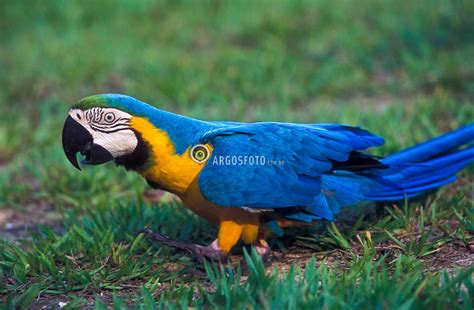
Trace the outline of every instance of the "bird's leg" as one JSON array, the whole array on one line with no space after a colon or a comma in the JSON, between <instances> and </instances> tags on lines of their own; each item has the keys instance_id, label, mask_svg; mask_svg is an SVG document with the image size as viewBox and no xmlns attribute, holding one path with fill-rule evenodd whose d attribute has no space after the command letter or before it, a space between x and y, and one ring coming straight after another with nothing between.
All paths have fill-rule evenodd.
<instances>
[{"instance_id":1,"label":"bird's leg","mask_svg":"<svg viewBox=\"0 0 474 310\"><path fill-rule=\"evenodd\" d=\"M220 223L218 234L217 244L220 251L226 254L230 252L233 247L239 240L242 234L243 226L231 220L225 220Z\"/></svg>"},{"instance_id":2,"label":"bird's leg","mask_svg":"<svg viewBox=\"0 0 474 310\"><path fill-rule=\"evenodd\" d=\"M203 246L198 244L188 243L176 240L169 237L165 235L153 231L149 229L146 229L140 232L144 232L147 238L152 241L157 241L170 247L184 251L190 254L195 257L198 261L202 261L207 258L211 260L226 261L227 255L220 250L218 245L218 241L217 239L207 246Z\"/></svg>"},{"instance_id":3,"label":"bird's leg","mask_svg":"<svg viewBox=\"0 0 474 310\"><path fill-rule=\"evenodd\" d=\"M167 236L154 232L149 229L146 229L142 231L147 237L153 241L158 241L168 246L185 251L194 256L197 260L202 261L206 258L213 260L217 260L221 261L227 259L227 255L235 244L237 243L241 236L243 231L243 227L249 225L242 225L230 220L225 220L220 223L218 235L218 238L208 246L204 246L196 244L187 243L172 239ZM251 235L257 236L258 226L250 229L256 232ZM269 249L268 244L262 240L265 243L259 244L260 248L265 246ZM259 252L266 253L263 247ZM243 238L248 239L245 235Z\"/></svg>"},{"instance_id":4,"label":"bird's leg","mask_svg":"<svg viewBox=\"0 0 474 310\"><path fill-rule=\"evenodd\" d=\"M241 236L242 240L245 244L252 245L260 256L264 259L268 257L270 253L270 247L266 241L265 242L265 237L266 233L265 229L258 224L244 224L242 234Z\"/></svg>"}]
</instances>

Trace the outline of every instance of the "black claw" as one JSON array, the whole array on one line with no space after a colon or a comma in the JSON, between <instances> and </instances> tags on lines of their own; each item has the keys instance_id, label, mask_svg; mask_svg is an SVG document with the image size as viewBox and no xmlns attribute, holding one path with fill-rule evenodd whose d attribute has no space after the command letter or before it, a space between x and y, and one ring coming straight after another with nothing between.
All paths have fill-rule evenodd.
<instances>
[{"instance_id":1,"label":"black claw","mask_svg":"<svg viewBox=\"0 0 474 310\"><path fill-rule=\"evenodd\" d=\"M137 235L144 233L142 234L149 235L147 234L152 233L154 232L150 229L148 228L144 228L139 230L135 233L135 236L139 236Z\"/></svg>"}]
</instances>

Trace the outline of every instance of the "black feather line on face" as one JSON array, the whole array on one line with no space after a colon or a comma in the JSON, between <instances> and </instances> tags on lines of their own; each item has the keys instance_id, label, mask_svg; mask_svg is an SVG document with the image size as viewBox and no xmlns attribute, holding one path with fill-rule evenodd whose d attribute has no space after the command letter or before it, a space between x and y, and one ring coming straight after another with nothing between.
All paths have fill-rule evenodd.
<instances>
[{"instance_id":1,"label":"black feather line on face","mask_svg":"<svg viewBox=\"0 0 474 310\"><path fill-rule=\"evenodd\" d=\"M135 149L132 153L121 156L115 159L115 163L119 166L123 166L127 170L138 170L144 167L147 163L149 159L149 147L147 143L143 140L140 133L132 129L137 139L137 145Z\"/></svg>"},{"instance_id":2,"label":"black feather line on face","mask_svg":"<svg viewBox=\"0 0 474 310\"><path fill-rule=\"evenodd\" d=\"M104 133L114 133L120 131L126 130L130 130L130 128L128 127L123 127L112 129L102 129L91 124L90 126L93 130ZM126 126L128 125L124 125L122 126Z\"/></svg>"}]
</instances>

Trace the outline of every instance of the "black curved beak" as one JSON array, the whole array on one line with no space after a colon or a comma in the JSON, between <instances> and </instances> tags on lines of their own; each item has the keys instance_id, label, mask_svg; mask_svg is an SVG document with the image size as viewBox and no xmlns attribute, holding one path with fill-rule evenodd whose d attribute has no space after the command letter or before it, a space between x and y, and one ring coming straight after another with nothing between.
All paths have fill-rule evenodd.
<instances>
[{"instance_id":1,"label":"black curved beak","mask_svg":"<svg viewBox=\"0 0 474 310\"><path fill-rule=\"evenodd\" d=\"M81 125L70 116L68 116L65 122L62 133L62 142L64 151L71 164L79 170L81 170L76 156L79 151L86 158L80 162L86 164L97 165L113 160L113 156L106 149L99 145L94 143L92 135Z\"/></svg>"}]
</instances>

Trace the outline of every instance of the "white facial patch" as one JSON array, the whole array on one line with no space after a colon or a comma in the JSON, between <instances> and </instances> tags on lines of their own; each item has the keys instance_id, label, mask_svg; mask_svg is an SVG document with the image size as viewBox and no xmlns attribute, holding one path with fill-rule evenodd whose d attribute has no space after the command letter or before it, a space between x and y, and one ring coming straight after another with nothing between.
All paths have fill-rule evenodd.
<instances>
[{"instance_id":1,"label":"white facial patch","mask_svg":"<svg viewBox=\"0 0 474 310\"><path fill-rule=\"evenodd\" d=\"M101 146L111 153L114 158L132 153L135 149L138 143L138 141L134 133L130 128L129 122L132 116L125 112L112 108L98 108L92 108L84 111L79 109L71 109L68 114L77 122L83 126L93 137L93 143L97 144Z\"/></svg>"}]
</instances>

